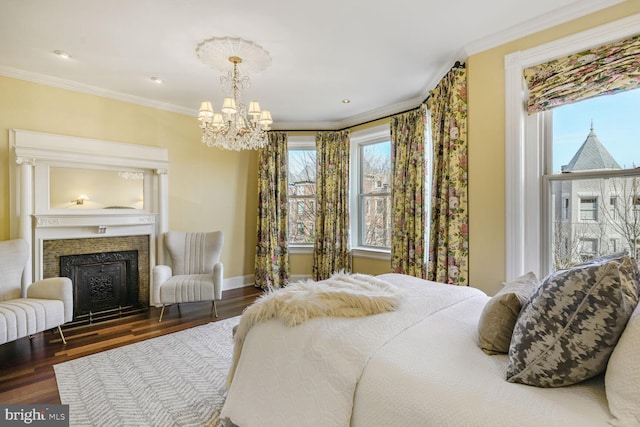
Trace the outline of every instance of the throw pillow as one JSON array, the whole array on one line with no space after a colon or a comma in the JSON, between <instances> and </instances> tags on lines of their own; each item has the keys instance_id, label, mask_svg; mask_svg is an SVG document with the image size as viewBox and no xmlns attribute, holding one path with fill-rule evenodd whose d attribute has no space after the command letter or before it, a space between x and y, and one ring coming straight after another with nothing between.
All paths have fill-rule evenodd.
<instances>
[{"instance_id":1,"label":"throw pillow","mask_svg":"<svg viewBox=\"0 0 640 427\"><path fill-rule=\"evenodd\" d=\"M611 423L618 426L625 426L640 425L640 319L640 305L638 305L632 315L609 360L605 376L605 389L610 411L616 420Z\"/></svg>"},{"instance_id":2,"label":"throw pillow","mask_svg":"<svg viewBox=\"0 0 640 427\"><path fill-rule=\"evenodd\" d=\"M602 372L638 301L638 273L635 260L625 255L619 255L559 271L548 276L534 293L523 309L516 323L509 350L509 360L506 377L508 381L543 387L557 387L577 383Z\"/></svg>"},{"instance_id":3,"label":"throw pillow","mask_svg":"<svg viewBox=\"0 0 640 427\"><path fill-rule=\"evenodd\" d=\"M526 303L538 284L538 281L534 273L530 272L510 282L506 282L501 290L487 302L480 316L478 324L479 346L485 353L490 354L508 353L514 327L522 306Z\"/></svg>"}]
</instances>

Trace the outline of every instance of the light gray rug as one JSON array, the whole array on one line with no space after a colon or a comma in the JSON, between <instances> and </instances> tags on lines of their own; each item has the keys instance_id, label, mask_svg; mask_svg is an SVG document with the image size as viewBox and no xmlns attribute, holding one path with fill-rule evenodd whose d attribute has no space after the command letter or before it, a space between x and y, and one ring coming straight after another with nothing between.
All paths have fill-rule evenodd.
<instances>
[{"instance_id":1,"label":"light gray rug","mask_svg":"<svg viewBox=\"0 0 640 427\"><path fill-rule=\"evenodd\" d=\"M233 350L232 329L239 321L239 316L144 341L59 364L54 366L61 402L70 406L70 426L217 426L220 410L224 402L224 385L231 362Z\"/></svg>"}]
</instances>

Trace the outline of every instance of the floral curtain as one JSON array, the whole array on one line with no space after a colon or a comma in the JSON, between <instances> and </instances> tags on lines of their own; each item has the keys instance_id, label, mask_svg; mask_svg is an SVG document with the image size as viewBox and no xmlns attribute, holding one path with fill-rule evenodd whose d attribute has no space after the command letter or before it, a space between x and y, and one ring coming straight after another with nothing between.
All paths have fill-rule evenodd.
<instances>
[{"instance_id":1,"label":"floral curtain","mask_svg":"<svg viewBox=\"0 0 640 427\"><path fill-rule=\"evenodd\" d=\"M268 134L269 140L268 144L258 152L258 163L259 167L258 182L258 199L257 240L255 264L255 284L263 289L285 287L288 282L289 266L287 240L287 134L283 132L272 132Z\"/></svg>"},{"instance_id":2,"label":"floral curtain","mask_svg":"<svg viewBox=\"0 0 640 427\"><path fill-rule=\"evenodd\" d=\"M467 149L467 93L466 70L463 65L456 64L431 92L427 104L431 117L433 148L433 165L428 270L427 279L435 281L459 285L468 285L468 208L467 204L468 182Z\"/></svg>"},{"instance_id":3,"label":"floral curtain","mask_svg":"<svg viewBox=\"0 0 640 427\"><path fill-rule=\"evenodd\" d=\"M335 272L342 270L351 271L351 257L349 247L349 175L350 137L349 130L333 132L319 132L316 136L317 167L316 188L316 208L315 237L313 259L313 276L315 280L322 280L328 278Z\"/></svg>"},{"instance_id":4,"label":"floral curtain","mask_svg":"<svg viewBox=\"0 0 640 427\"><path fill-rule=\"evenodd\" d=\"M392 173L392 180L391 184L393 217L393 229L391 247L391 270L396 273L402 273L426 279L426 262L425 243L426 221L425 195L426 179L425 137L426 107L423 103L418 109L391 117Z\"/></svg>"},{"instance_id":5,"label":"floral curtain","mask_svg":"<svg viewBox=\"0 0 640 427\"><path fill-rule=\"evenodd\" d=\"M593 97L636 88L640 87L640 34L627 39L596 48L571 55L525 69L524 76L529 89L528 110L530 114L573 102Z\"/></svg>"}]
</instances>

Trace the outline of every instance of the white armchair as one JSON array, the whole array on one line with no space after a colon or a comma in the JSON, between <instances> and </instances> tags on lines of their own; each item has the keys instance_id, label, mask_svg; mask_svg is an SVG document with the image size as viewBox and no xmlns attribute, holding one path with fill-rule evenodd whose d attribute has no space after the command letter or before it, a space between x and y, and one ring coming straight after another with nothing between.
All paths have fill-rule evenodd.
<instances>
[{"instance_id":1,"label":"white armchair","mask_svg":"<svg viewBox=\"0 0 640 427\"><path fill-rule=\"evenodd\" d=\"M161 322L166 305L192 302L211 301L216 318L218 316L217 312L216 301L222 299L223 266L220 259L224 239L222 231L210 232L180 232L170 231L165 234L164 241L171 259L171 267L167 265L158 265L153 268L152 275L152 290L153 304L158 307L162 307L159 320Z\"/></svg>"},{"instance_id":2,"label":"white armchair","mask_svg":"<svg viewBox=\"0 0 640 427\"><path fill-rule=\"evenodd\" d=\"M56 277L37 281L25 287L22 286L22 276L30 250L26 241L22 239L0 241L0 344L1 344L57 327L64 345L66 341L60 325L73 320L73 293L71 279L64 277Z\"/></svg>"}]
</instances>

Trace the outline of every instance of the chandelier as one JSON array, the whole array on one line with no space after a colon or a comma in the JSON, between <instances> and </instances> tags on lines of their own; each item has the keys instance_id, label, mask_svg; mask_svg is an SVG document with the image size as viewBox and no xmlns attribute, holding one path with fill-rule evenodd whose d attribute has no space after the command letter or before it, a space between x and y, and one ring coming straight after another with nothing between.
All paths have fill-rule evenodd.
<instances>
[{"instance_id":1,"label":"chandelier","mask_svg":"<svg viewBox=\"0 0 640 427\"><path fill-rule=\"evenodd\" d=\"M202 42L195 51L202 62L214 68L224 71L232 64L232 68L226 76L221 76L220 81L228 95L223 100L220 112L215 112L210 101L206 100L201 102L198 117L199 125L202 130L202 142L209 147L216 147L228 150L250 150L264 147L268 141L268 131L272 122L270 111L261 109L258 100L250 101L248 108L240 101L240 93L250 85L248 77L240 74L239 67L241 63L246 70L261 71L269 65L271 59L268 53L260 46L252 42L237 38L213 38Z\"/></svg>"}]
</instances>

